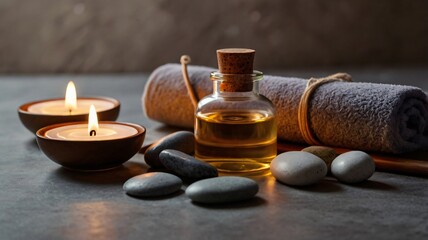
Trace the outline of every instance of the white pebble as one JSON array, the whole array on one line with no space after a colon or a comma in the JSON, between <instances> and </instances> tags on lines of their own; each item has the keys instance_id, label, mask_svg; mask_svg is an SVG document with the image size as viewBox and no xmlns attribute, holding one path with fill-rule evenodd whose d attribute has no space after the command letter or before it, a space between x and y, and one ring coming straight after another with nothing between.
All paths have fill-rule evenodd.
<instances>
[{"instance_id":1,"label":"white pebble","mask_svg":"<svg viewBox=\"0 0 428 240\"><path fill-rule=\"evenodd\" d=\"M360 151L350 151L340 155L332 162L331 169L332 174L340 181L346 183L358 183L366 180L372 176L375 170L375 164L371 156L364 152Z\"/></svg>"},{"instance_id":2,"label":"white pebble","mask_svg":"<svg viewBox=\"0 0 428 240\"><path fill-rule=\"evenodd\" d=\"M281 182L289 185L300 186L310 185L315 183L319 181L326 176L327 172L327 167L324 161L318 157L310 153L306 152L294 151L290 151L279 155L271 162L270 169L273 175L277 180Z\"/></svg>"}]
</instances>

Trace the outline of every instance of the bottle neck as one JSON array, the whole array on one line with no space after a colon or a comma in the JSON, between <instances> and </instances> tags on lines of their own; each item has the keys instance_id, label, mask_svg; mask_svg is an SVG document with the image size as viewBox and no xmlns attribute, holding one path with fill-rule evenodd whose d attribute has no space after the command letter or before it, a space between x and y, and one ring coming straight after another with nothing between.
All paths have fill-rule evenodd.
<instances>
[{"instance_id":1,"label":"bottle neck","mask_svg":"<svg viewBox=\"0 0 428 240\"><path fill-rule=\"evenodd\" d=\"M217 96L228 97L237 97L237 98L241 97L245 98L260 94L259 93L259 82L258 80L254 81L252 81L252 88L245 91L222 91L222 87L220 86L225 83L224 82L223 80L213 80L213 95Z\"/></svg>"},{"instance_id":2,"label":"bottle neck","mask_svg":"<svg viewBox=\"0 0 428 240\"><path fill-rule=\"evenodd\" d=\"M238 98L241 97L246 98L252 96L259 95L259 81L263 79L263 73L259 71L254 71L250 74L225 74L217 72L213 72L210 74L210 78L213 82L213 96L232 97Z\"/></svg>"}]
</instances>

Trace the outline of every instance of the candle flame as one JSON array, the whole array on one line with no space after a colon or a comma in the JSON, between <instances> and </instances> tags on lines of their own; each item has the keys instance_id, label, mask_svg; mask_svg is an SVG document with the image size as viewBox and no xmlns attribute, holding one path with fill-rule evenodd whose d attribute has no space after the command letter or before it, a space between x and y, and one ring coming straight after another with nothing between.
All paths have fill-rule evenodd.
<instances>
[{"instance_id":1,"label":"candle flame","mask_svg":"<svg viewBox=\"0 0 428 240\"><path fill-rule=\"evenodd\" d=\"M89 115L88 128L88 132L90 136L94 135L95 137L97 130L98 132L99 127L98 122L97 113L94 105L92 105L90 106Z\"/></svg>"},{"instance_id":2,"label":"candle flame","mask_svg":"<svg viewBox=\"0 0 428 240\"><path fill-rule=\"evenodd\" d=\"M67 110L71 113L72 111L77 109L77 98L76 89L74 84L73 81L70 81L67 86L65 97L65 106Z\"/></svg>"}]
</instances>

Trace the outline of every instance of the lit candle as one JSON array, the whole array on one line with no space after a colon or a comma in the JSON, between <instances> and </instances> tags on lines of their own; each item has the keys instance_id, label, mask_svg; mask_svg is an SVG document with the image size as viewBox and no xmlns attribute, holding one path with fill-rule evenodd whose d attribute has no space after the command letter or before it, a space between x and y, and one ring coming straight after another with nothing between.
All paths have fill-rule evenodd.
<instances>
[{"instance_id":1,"label":"lit candle","mask_svg":"<svg viewBox=\"0 0 428 240\"><path fill-rule=\"evenodd\" d=\"M117 119L120 109L120 103L115 99L103 97L87 97L83 98L81 97L77 98L76 88L74 84L71 80L68 84L66 91L65 98L55 99L50 99L32 102L21 105L18 109L19 116L24 126L34 133L41 128L50 125L58 123L81 121L87 120L90 106L94 105L98 112L100 120L109 121L113 121Z\"/></svg>"},{"instance_id":2,"label":"lit candle","mask_svg":"<svg viewBox=\"0 0 428 240\"><path fill-rule=\"evenodd\" d=\"M125 162L138 152L143 144L145 133L145 128L136 124L105 121L98 122L96 109L92 104L89 111L89 118L87 122L76 122L57 124L45 127L36 132L37 141L41 150L53 161L65 167L78 170L100 170L107 169L118 166Z\"/></svg>"},{"instance_id":3,"label":"lit candle","mask_svg":"<svg viewBox=\"0 0 428 240\"><path fill-rule=\"evenodd\" d=\"M50 115L71 115L88 114L88 112L90 105L94 105L99 111L104 111L111 108L115 107L115 103L106 99L96 98L84 98L78 99L74 82L70 81L67 86L65 97L65 99L53 99L39 102L35 103L28 107L27 111L31 113L43 114Z\"/></svg>"},{"instance_id":4,"label":"lit candle","mask_svg":"<svg viewBox=\"0 0 428 240\"><path fill-rule=\"evenodd\" d=\"M94 105L91 105L89 113L89 118L88 123L84 123L61 126L62 127L53 128L50 130L46 131L45 136L50 139L64 140L73 141L94 141L107 140L118 139L128 137L138 133L138 132L134 127L117 123L104 123L98 124L97 115Z\"/></svg>"}]
</instances>

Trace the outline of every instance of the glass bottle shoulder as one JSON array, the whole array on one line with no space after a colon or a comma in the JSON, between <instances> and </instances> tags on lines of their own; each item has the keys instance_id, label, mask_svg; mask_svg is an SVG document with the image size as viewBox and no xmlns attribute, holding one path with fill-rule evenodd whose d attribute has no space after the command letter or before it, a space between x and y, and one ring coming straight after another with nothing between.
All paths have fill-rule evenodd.
<instances>
[{"instance_id":1,"label":"glass bottle shoulder","mask_svg":"<svg viewBox=\"0 0 428 240\"><path fill-rule=\"evenodd\" d=\"M222 111L245 112L262 112L270 116L275 116L275 107L269 99L264 96L259 94L252 93L245 96L238 96L234 94L227 95L213 94L207 96L200 100L198 106L196 113L202 113L202 114L211 112Z\"/></svg>"}]
</instances>

